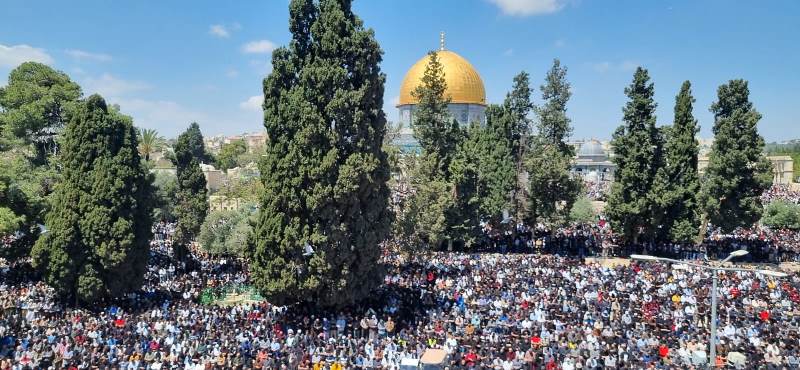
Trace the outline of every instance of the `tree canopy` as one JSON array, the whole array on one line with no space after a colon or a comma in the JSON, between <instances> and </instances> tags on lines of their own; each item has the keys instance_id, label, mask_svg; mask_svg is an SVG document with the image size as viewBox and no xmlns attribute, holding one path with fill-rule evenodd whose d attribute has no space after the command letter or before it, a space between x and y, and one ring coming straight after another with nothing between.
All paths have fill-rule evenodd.
<instances>
[{"instance_id":1,"label":"tree canopy","mask_svg":"<svg viewBox=\"0 0 800 370\"><path fill-rule=\"evenodd\" d=\"M208 158L204 147L202 134L197 123L192 123L187 130L180 135L174 148L177 179L176 203L173 209L177 222L173 245L176 258L185 262L188 255L188 245L197 235L209 209L205 177L200 167L200 163Z\"/></svg>"},{"instance_id":2,"label":"tree canopy","mask_svg":"<svg viewBox=\"0 0 800 370\"><path fill-rule=\"evenodd\" d=\"M46 282L55 288L60 295L76 302L91 303L103 298L116 297L140 287L146 269L151 231L152 192L150 179L140 161L136 132L130 119L108 109L103 98L94 94L80 104L65 129L60 160L63 170L63 181L56 186L52 201L53 205L46 217L47 232L37 242L32 252L34 265L41 270Z\"/></svg>"},{"instance_id":3,"label":"tree canopy","mask_svg":"<svg viewBox=\"0 0 800 370\"><path fill-rule=\"evenodd\" d=\"M698 143L696 138L699 128L692 112L694 100L691 91L691 85L689 81L685 81L676 97L674 112L674 122L672 126L663 128L666 137L663 151L664 159L662 166L658 168L650 196L656 207L653 215L652 222L660 227L656 232L656 237L661 240L666 240L678 242L690 242L697 236L700 225L700 215L698 203L698 195L700 188L698 170Z\"/></svg>"},{"instance_id":4,"label":"tree canopy","mask_svg":"<svg viewBox=\"0 0 800 370\"><path fill-rule=\"evenodd\" d=\"M270 137L260 169L265 190L252 240L253 256L252 274L254 283L270 302L277 304L305 301L324 306L336 306L355 302L363 298L382 281L382 270L378 262L382 242L388 237L391 221L388 186L389 172L386 154L381 150L387 123L382 109L385 77L380 68L382 53L372 31L365 28L346 0L292 0L289 7L291 40L288 46L279 48L273 53L272 71L264 81L264 125Z\"/></svg>"},{"instance_id":5,"label":"tree canopy","mask_svg":"<svg viewBox=\"0 0 800 370\"><path fill-rule=\"evenodd\" d=\"M652 237L656 226L653 222L654 204L650 198L654 179L657 171L661 165L662 135L656 124L654 86L646 69L638 67L634 74L633 82L624 90L629 99L623 110L623 124L615 130L612 140L612 146L615 154L613 160L617 167L606 209L606 213L614 228L629 242L636 242L641 235Z\"/></svg>"},{"instance_id":6,"label":"tree canopy","mask_svg":"<svg viewBox=\"0 0 800 370\"><path fill-rule=\"evenodd\" d=\"M738 227L749 227L761 218L763 211L760 196L770 186L772 178L771 164L764 155L764 140L758 133L757 124L761 117L750 102L748 83L743 80L732 80L718 88L718 100L710 106L715 119L713 129L715 138L709 158L709 162L703 183L703 207L710 222L728 232Z\"/></svg>"}]
</instances>

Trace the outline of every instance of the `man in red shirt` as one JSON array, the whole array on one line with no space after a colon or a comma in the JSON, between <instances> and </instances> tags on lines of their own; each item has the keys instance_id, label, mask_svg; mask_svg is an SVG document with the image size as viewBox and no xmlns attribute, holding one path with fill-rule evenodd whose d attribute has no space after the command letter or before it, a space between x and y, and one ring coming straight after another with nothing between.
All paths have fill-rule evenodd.
<instances>
[{"instance_id":1,"label":"man in red shirt","mask_svg":"<svg viewBox=\"0 0 800 370\"><path fill-rule=\"evenodd\" d=\"M478 357L476 353L475 353L473 349L470 349L466 355L464 357L467 367L471 368L475 367L477 360L478 362Z\"/></svg>"}]
</instances>

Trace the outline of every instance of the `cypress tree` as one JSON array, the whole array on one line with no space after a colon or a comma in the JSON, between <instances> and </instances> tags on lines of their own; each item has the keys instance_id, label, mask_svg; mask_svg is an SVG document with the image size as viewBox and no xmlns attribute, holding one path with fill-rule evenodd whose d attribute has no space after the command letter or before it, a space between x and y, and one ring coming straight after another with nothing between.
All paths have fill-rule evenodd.
<instances>
[{"instance_id":1,"label":"cypress tree","mask_svg":"<svg viewBox=\"0 0 800 370\"><path fill-rule=\"evenodd\" d=\"M504 211L508 211L514 206L511 201L517 178L516 164L514 156L515 147L519 150L518 140L523 136L515 129L509 130L509 123L520 123L515 119L510 119L513 115L507 105L503 106L492 105L488 107L486 113L487 120L485 128L475 123L468 133L468 141L471 145L465 145L464 150L477 158L469 160L476 165L478 174L477 193L479 198L480 210L479 221L484 221L496 227L500 226Z\"/></svg>"},{"instance_id":2,"label":"cypress tree","mask_svg":"<svg viewBox=\"0 0 800 370\"><path fill-rule=\"evenodd\" d=\"M81 104L67 125L63 136L61 162L64 180L57 185L52 200L52 207L46 216L47 233L38 240L32 252L34 265L42 271L45 281L63 297L84 303L91 303L103 298L117 297L141 286L147 262L151 232L152 190L149 177L141 163L137 147L137 135L130 119L108 109L104 100L99 95L93 95Z\"/></svg>"},{"instance_id":3,"label":"cypress tree","mask_svg":"<svg viewBox=\"0 0 800 370\"><path fill-rule=\"evenodd\" d=\"M772 176L770 163L763 154L765 140L758 134L757 124L762 115L755 110L749 99L748 82L740 79L730 81L718 88L718 100L710 107L715 119L713 130L715 137L704 181L704 210L712 224L719 227L725 232L729 232L738 227L749 227L759 219L763 211L760 196L770 185Z\"/></svg>"},{"instance_id":4,"label":"cypress tree","mask_svg":"<svg viewBox=\"0 0 800 370\"><path fill-rule=\"evenodd\" d=\"M208 213L209 208L207 195L206 180L200 166L201 161L209 159L204 148L202 134L197 123L192 123L187 130L180 135L174 148L178 189L176 195L176 204L174 208L174 212L177 220L173 247L175 256L179 261L186 262L188 255L188 245L197 236Z\"/></svg>"},{"instance_id":5,"label":"cypress tree","mask_svg":"<svg viewBox=\"0 0 800 370\"><path fill-rule=\"evenodd\" d=\"M264 123L270 138L260 166L264 188L260 212L251 242L254 250L252 273L254 283L272 303L283 304L304 301L323 306L336 306L352 303L363 298L382 281L382 269L378 262L382 243L390 233L391 215L388 208L389 191L386 183L389 178L387 155L381 150L387 123L382 109L385 76L379 68L383 55L372 30L365 29L360 19L353 13L348 0L322 0L316 5L312 0L293 0L290 4L290 28L292 39L288 47L281 47L273 53L273 71L264 81Z\"/></svg>"},{"instance_id":6,"label":"cypress tree","mask_svg":"<svg viewBox=\"0 0 800 370\"><path fill-rule=\"evenodd\" d=\"M544 84L540 86L543 101L543 105L535 109L538 120L537 125L538 133L537 144L547 144L555 146L558 152L567 157L571 158L575 155L573 147L567 143L572 132L571 121L566 114L567 109L566 105L571 97L570 84L566 79L567 67L562 67L559 60L555 59L551 68L547 73Z\"/></svg>"},{"instance_id":7,"label":"cypress tree","mask_svg":"<svg viewBox=\"0 0 800 370\"><path fill-rule=\"evenodd\" d=\"M677 97L674 109L674 122L672 126L665 128L666 137L664 147L664 163L658 170L651 193L651 197L658 210L653 216L653 224L658 227L657 234L658 239L680 242L689 242L696 236L700 225L698 201L698 195L700 187L698 176L698 143L695 136L699 130L697 122L692 113L694 99L691 92L691 83L685 80Z\"/></svg>"},{"instance_id":8,"label":"cypress tree","mask_svg":"<svg viewBox=\"0 0 800 370\"><path fill-rule=\"evenodd\" d=\"M578 179L573 179L570 173L570 168L575 151L567 142L572 130L569 119L566 113L568 100L571 96L570 85L566 78L566 68L562 66L557 58L546 76L544 84L540 86L543 100L543 105L535 109L537 124L537 132L531 141L531 148L527 159L528 181L528 222L537 222L541 218L552 221L566 217L582 186Z\"/></svg>"},{"instance_id":9,"label":"cypress tree","mask_svg":"<svg viewBox=\"0 0 800 370\"><path fill-rule=\"evenodd\" d=\"M613 160L617 167L606 209L606 213L614 228L629 242L637 242L640 235L653 236L653 227L652 220L654 205L650 198L651 190L656 173L660 166L661 150L661 134L656 126L655 103L653 99L654 87L650 80L647 70L640 67L635 71L631 85L624 90L629 99L623 110L623 124L618 127L613 134L612 145L614 152Z\"/></svg>"},{"instance_id":10,"label":"cypress tree","mask_svg":"<svg viewBox=\"0 0 800 370\"><path fill-rule=\"evenodd\" d=\"M508 113L507 133L505 135L512 144L512 151L513 163L516 165L521 163L525 153L526 145L526 140L529 139L531 128L531 121L528 116L534 108L531 98L531 91L528 72L522 71L513 78L513 86L511 91L507 94L503 104L503 112Z\"/></svg>"},{"instance_id":11,"label":"cypress tree","mask_svg":"<svg viewBox=\"0 0 800 370\"><path fill-rule=\"evenodd\" d=\"M479 236L480 215L487 190L485 172L488 160L483 142L486 130L480 127L480 123L472 122L464 137L459 143L447 170L451 180L447 183L450 190L445 192L439 196L450 196L449 207L445 209L446 231L448 242L461 241L468 247L472 246Z\"/></svg>"},{"instance_id":12,"label":"cypress tree","mask_svg":"<svg viewBox=\"0 0 800 370\"><path fill-rule=\"evenodd\" d=\"M448 107L451 98L445 95L447 88L443 68L436 53L432 51L429 54L429 60L420 83L412 93L413 97L419 101L414 112L412 124L414 136L419 143L423 151L422 155L433 157L437 172L446 179L449 179L449 166L465 134L460 128L458 123L450 114Z\"/></svg>"},{"instance_id":13,"label":"cypress tree","mask_svg":"<svg viewBox=\"0 0 800 370\"><path fill-rule=\"evenodd\" d=\"M507 94L501 109L487 110L487 125L500 126L505 128L504 136L511 146L511 159L514 175L511 191L511 204L505 207L510 209L512 214L521 219L527 194L523 174L525 170L525 162L531 142L531 120L528 116L534 108L531 98L531 91L528 73L523 71L514 77L512 90Z\"/></svg>"},{"instance_id":14,"label":"cypress tree","mask_svg":"<svg viewBox=\"0 0 800 370\"><path fill-rule=\"evenodd\" d=\"M454 240L462 240L468 243L475 239L477 224L477 171L475 154L465 149L464 145L473 145L465 142L468 134L450 114L448 107L451 98L446 95L447 88L443 68L435 52L429 52L429 60L420 84L411 94L419 101L413 114L412 128L422 150L417 162L418 167L413 173L417 177L411 181L415 185L410 206L409 211L413 217L403 217L404 222L413 220L422 221L438 221L430 225L417 224L403 229L417 229L424 232L412 232L426 245L437 249L445 239L449 247Z\"/></svg>"}]
</instances>

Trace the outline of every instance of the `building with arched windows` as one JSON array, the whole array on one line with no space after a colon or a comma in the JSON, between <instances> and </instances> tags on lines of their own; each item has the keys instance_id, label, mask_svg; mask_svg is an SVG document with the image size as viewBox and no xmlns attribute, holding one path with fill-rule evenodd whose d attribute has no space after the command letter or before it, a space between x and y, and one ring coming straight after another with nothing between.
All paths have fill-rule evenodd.
<instances>
[{"instance_id":1,"label":"building with arched windows","mask_svg":"<svg viewBox=\"0 0 800 370\"><path fill-rule=\"evenodd\" d=\"M616 165L612 162L608 151L600 141L592 139L581 143L577 143L578 148L576 157L572 166L571 172L576 176L581 176L586 182L595 183L613 182Z\"/></svg>"}]
</instances>

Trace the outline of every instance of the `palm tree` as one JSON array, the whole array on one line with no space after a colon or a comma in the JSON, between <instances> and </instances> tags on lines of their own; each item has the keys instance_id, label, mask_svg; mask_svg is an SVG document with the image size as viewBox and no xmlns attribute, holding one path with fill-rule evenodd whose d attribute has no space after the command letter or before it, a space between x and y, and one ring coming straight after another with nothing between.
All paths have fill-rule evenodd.
<instances>
[{"instance_id":1,"label":"palm tree","mask_svg":"<svg viewBox=\"0 0 800 370\"><path fill-rule=\"evenodd\" d=\"M138 131L139 135L139 151L146 161L150 161L150 155L160 149L163 143L164 139L158 135L157 131L153 129L144 129L140 128Z\"/></svg>"}]
</instances>

